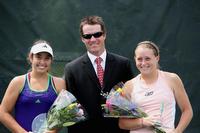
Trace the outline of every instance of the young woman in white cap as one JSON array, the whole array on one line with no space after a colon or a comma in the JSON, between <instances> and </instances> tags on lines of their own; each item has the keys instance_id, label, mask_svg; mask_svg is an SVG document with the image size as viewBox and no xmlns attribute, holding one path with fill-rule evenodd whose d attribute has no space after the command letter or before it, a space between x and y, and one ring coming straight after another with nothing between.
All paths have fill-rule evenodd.
<instances>
[{"instance_id":1,"label":"young woman in white cap","mask_svg":"<svg viewBox=\"0 0 200 133\"><path fill-rule=\"evenodd\" d=\"M53 51L49 43L43 40L38 40L33 45L28 56L31 66L31 70L26 74L14 77L9 84L1 103L0 110L0 119L3 124L12 132L17 133L27 133L32 131L31 127L33 119L37 116L42 113L46 113L56 98L61 89L65 89L65 83L63 79L58 77L53 76L48 73L50 69L52 63L53 57ZM48 133L52 133L57 131L47 131ZM12 115L13 108L15 116Z\"/></svg>"}]
</instances>

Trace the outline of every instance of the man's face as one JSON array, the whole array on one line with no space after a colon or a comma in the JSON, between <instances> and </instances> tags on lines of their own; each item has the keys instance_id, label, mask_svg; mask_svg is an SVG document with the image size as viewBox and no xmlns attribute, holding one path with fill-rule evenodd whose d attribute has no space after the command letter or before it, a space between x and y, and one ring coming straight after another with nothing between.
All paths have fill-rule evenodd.
<instances>
[{"instance_id":1,"label":"man's face","mask_svg":"<svg viewBox=\"0 0 200 133\"><path fill-rule=\"evenodd\" d=\"M88 51L92 54L96 56L98 56L102 54L105 49L105 43L106 35L102 32L101 27L99 24L91 25L87 24L82 27L83 34L81 38L83 43L84 43Z\"/></svg>"}]
</instances>

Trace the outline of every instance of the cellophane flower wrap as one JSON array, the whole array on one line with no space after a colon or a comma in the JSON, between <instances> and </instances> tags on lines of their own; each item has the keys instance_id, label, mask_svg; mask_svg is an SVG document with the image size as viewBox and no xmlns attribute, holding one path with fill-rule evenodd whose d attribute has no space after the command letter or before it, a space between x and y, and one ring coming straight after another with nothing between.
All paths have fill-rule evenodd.
<instances>
[{"instance_id":1,"label":"cellophane flower wrap","mask_svg":"<svg viewBox=\"0 0 200 133\"><path fill-rule=\"evenodd\" d=\"M124 96L122 94L124 83L122 82L120 82L112 88L109 94L107 95L106 102L105 104L102 104L103 116L105 117L122 118L139 118L145 117L149 116L136 105L136 104L129 100ZM160 124L159 123L155 123L153 127L155 132L158 133L166 133L162 128Z\"/></svg>"},{"instance_id":2,"label":"cellophane flower wrap","mask_svg":"<svg viewBox=\"0 0 200 133\"><path fill-rule=\"evenodd\" d=\"M46 116L45 120L42 120L43 122L39 129L35 129L32 131L35 133L42 133L46 130L50 130L58 128L60 128L73 125L79 122L83 121L87 119L87 114L85 110L77 100L74 96L73 94L72 94L68 91L63 89L59 94L46 115ZM36 125L40 123L41 119L36 119L32 124L32 128L38 127L33 125ZM33 131L35 130L35 132Z\"/></svg>"}]
</instances>

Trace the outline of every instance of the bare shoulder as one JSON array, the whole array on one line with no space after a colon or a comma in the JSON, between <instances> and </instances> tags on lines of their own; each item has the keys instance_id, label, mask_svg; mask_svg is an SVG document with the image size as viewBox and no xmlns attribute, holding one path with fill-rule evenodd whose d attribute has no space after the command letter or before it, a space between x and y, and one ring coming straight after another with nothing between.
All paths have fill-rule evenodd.
<instances>
[{"instance_id":1,"label":"bare shoulder","mask_svg":"<svg viewBox=\"0 0 200 133\"><path fill-rule=\"evenodd\" d=\"M53 76L54 83L57 91L59 92L63 89L66 89L65 82L65 80L59 77Z\"/></svg>"},{"instance_id":2,"label":"bare shoulder","mask_svg":"<svg viewBox=\"0 0 200 133\"><path fill-rule=\"evenodd\" d=\"M15 76L12 80L12 81L16 81L21 82L25 80L25 75L18 75L20 76Z\"/></svg>"},{"instance_id":3,"label":"bare shoulder","mask_svg":"<svg viewBox=\"0 0 200 133\"><path fill-rule=\"evenodd\" d=\"M7 91L16 92L20 92L24 85L25 81L25 75L19 75L21 76L17 76L13 78L10 82L8 86Z\"/></svg>"},{"instance_id":4,"label":"bare shoulder","mask_svg":"<svg viewBox=\"0 0 200 133\"><path fill-rule=\"evenodd\" d=\"M164 74L164 78L165 78L167 82L171 89L172 87L173 90L174 91L178 88L182 88L183 86L182 80L180 78L176 73L168 72L163 72Z\"/></svg>"},{"instance_id":5,"label":"bare shoulder","mask_svg":"<svg viewBox=\"0 0 200 133\"><path fill-rule=\"evenodd\" d=\"M15 77L11 80L11 82L10 83L16 86L19 86L23 87L25 80L25 75L20 75Z\"/></svg>"},{"instance_id":6,"label":"bare shoulder","mask_svg":"<svg viewBox=\"0 0 200 133\"><path fill-rule=\"evenodd\" d=\"M125 83L124 88L125 89L127 89L132 88L133 84L133 80L135 79L130 79L132 80L129 80Z\"/></svg>"},{"instance_id":7,"label":"bare shoulder","mask_svg":"<svg viewBox=\"0 0 200 133\"><path fill-rule=\"evenodd\" d=\"M133 89L133 84L134 78L130 80L129 80L124 84L123 91L123 95L127 97L129 100L131 98L131 94Z\"/></svg>"},{"instance_id":8,"label":"bare shoulder","mask_svg":"<svg viewBox=\"0 0 200 133\"><path fill-rule=\"evenodd\" d=\"M168 72L164 71L163 74L164 72L164 77L170 82L174 82L181 79L179 77L176 73Z\"/></svg>"},{"instance_id":9,"label":"bare shoulder","mask_svg":"<svg viewBox=\"0 0 200 133\"><path fill-rule=\"evenodd\" d=\"M6 111L8 112L12 112L12 111L14 107L18 97L20 93L22 88L23 88L25 80L25 75L20 75L22 76L17 76L12 79L9 84L7 88L1 103L1 107Z\"/></svg>"}]
</instances>

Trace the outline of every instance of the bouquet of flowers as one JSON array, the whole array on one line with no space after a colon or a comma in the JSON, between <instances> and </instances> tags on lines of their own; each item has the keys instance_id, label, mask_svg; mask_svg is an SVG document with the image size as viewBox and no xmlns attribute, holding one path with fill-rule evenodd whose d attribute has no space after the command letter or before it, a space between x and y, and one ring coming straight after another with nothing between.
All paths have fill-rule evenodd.
<instances>
[{"instance_id":1,"label":"bouquet of flowers","mask_svg":"<svg viewBox=\"0 0 200 133\"><path fill-rule=\"evenodd\" d=\"M87 114L84 108L78 103L76 98L69 92L68 91L63 89L59 94L49 110L48 113L44 113L39 115L34 119L32 123L32 127L33 133L42 133L47 130L51 130L57 128L65 127L66 126L70 126L75 124L79 122L87 119Z\"/></svg>"},{"instance_id":2,"label":"bouquet of flowers","mask_svg":"<svg viewBox=\"0 0 200 133\"><path fill-rule=\"evenodd\" d=\"M139 108L138 107L136 104L130 101L125 97L122 94L123 89L122 89L124 85L123 82L120 82L112 88L109 94L107 95L106 102L105 104L102 104L103 115L104 117L123 118L138 118L147 117L148 115ZM157 123L155 123L153 127L156 133L166 133L161 127L161 125Z\"/></svg>"}]
</instances>

